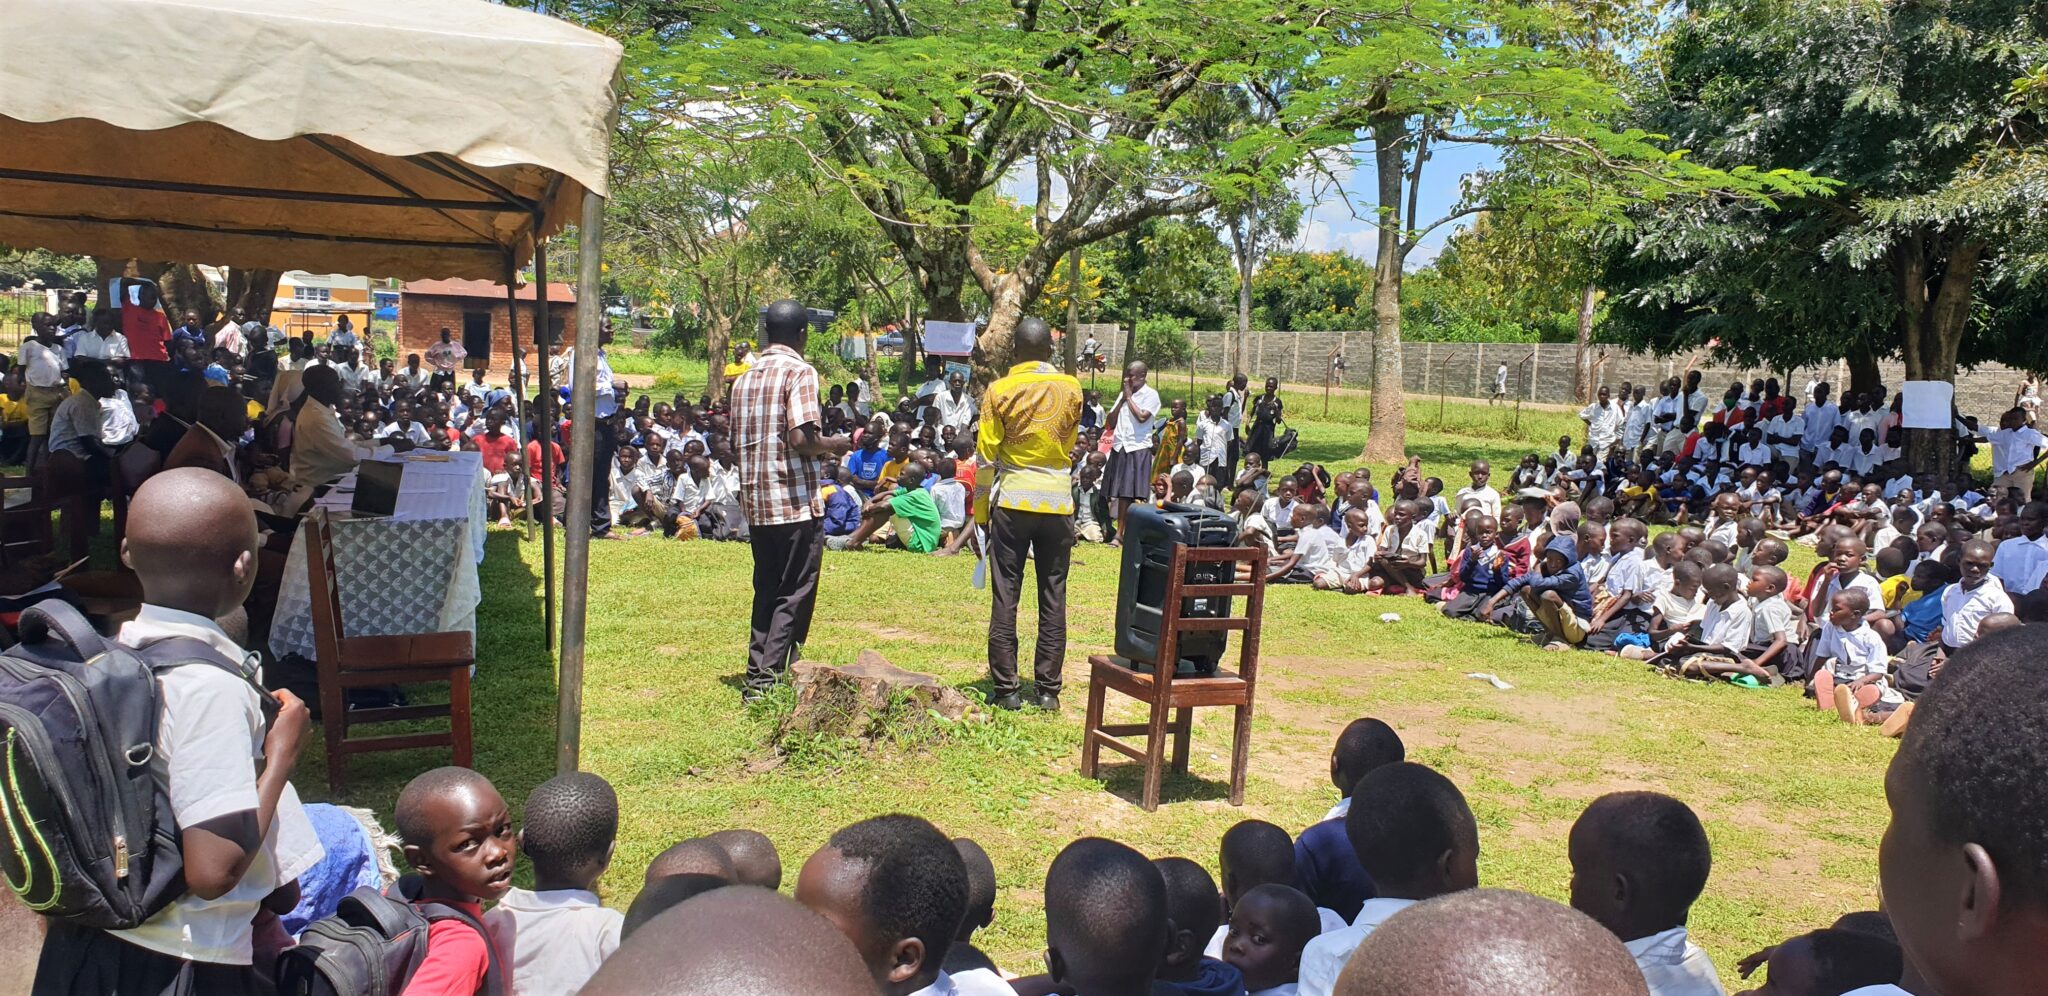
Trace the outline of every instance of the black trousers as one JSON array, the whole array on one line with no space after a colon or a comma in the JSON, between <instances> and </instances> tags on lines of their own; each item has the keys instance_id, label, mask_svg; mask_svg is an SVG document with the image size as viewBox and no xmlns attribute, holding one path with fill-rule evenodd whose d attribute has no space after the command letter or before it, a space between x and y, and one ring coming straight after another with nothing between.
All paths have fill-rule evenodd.
<instances>
[{"instance_id":1,"label":"black trousers","mask_svg":"<svg viewBox=\"0 0 2048 996\"><path fill-rule=\"evenodd\" d=\"M1072 516L994 508L989 525L989 572L993 595L987 652L995 697L1019 691L1017 614L1027 556L1035 562L1038 596L1038 633L1034 651L1034 676L1037 692L1057 695L1061 689L1066 637L1066 585L1075 536Z\"/></svg>"},{"instance_id":2,"label":"black trousers","mask_svg":"<svg viewBox=\"0 0 2048 996\"><path fill-rule=\"evenodd\" d=\"M1229 496L1233 491L1238 468L1241 459L1242 441L1237 432L1233 431L1227 447L1227 478L1218 478L1219 493L1225 500L1226 508L1229 504Z\"/></svg>"},{"instance_id":3,"label":"black trousers","mask_svg":"<svg viewBox=\"0 0 2048 996\"><path fill-rule=\"evenodd\" d=\"M594 423L593 472L591 476L592 491L590 525L592 536L607 536L612 525L610 515L610 485L609 474L616 457L617 442L613 423L608 419L600 419Z\"/></svg>"},{"instance_id":4,"label":"black trousers","mask_svg":"<svg viewBox=\"0 0 2048 996\"><path fill-rule=\"evenodd\" d=\"M105 931L80 927L63 920L46 919L47 930L32 991L35 996L238 996L270 993L273 988L252 967L188 961L152 951L119 939Z\"/></svg>"},{"instance_id":5,"label":"black trousers","mask_svg":"<svg viewBox=\"0 0 2048 996\"><path fill-rule=\"evenodd\" d=\"M751 632L745 681L748 689L761 690L773 685L785 673L797 647L806 640L815 605L824 541L823 523L815 518L796 523L751 526L751 549L754 560Z\"/></svg>"}]
</instances>

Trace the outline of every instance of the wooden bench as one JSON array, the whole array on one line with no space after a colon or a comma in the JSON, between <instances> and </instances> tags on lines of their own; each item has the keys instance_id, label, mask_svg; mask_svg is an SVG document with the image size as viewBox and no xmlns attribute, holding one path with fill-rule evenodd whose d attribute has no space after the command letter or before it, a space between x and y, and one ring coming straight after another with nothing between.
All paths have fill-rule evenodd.
<instances>
[{"instance_id":1,"label":"wooden bench","mask_svg":"<svg viewBox=\"0 0 2048 996\"><path fill-rule=\"evenodd\" d=\"M1163 774L1167 734L1173 737L1172 769L1187 773L1192 710L1205 707L1235 708L1229 791L1230 804L1242 805L1257 674L1259 637L1267 563L1266 551L1257 547L1197 548L1174 546L1160 630L1159 667L1143 670L1123 656L1092 654L1080 771L1084 777L1095 777L1101 748L1106 746L1144 764L1141 804L1146 811L1156 811ZM1238 670L1218 669L1213 676L1175 676L1181 633L1204 631L1239 631ZM1148 717L1145 723L1103 724L1105 697L1111 689L1148 704ZM1250 581L1206 584L1186 583L1188 564L1231 564L1234 578L1248 569ZM1218 617L1183 617L1187 599L1232 597L1237 613ZM1144 736L1142 750L1121 738Z\"/></svg>"}]
</instances>

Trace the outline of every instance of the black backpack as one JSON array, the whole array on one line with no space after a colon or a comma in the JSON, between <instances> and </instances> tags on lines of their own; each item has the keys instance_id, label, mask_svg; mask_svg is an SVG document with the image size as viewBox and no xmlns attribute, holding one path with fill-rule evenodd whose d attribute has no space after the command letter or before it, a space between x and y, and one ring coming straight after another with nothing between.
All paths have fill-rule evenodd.
<instances>
[{"instance_id":1,"label":"black backpack","mask_svg":"<svg viewBox=\"0 0 2048 996\"><path fill-rule=\"evenodd\" d=\"M399 996L427 955L429 929L434 922L459 919L483 937L489 959L480 994L500 996L505 992L496 951L482 922L455 906L418 898L419 877L404 876L387 894L369 886L360 887L339 902L336 914L307 925L295 946L281 953L276 964L277 991L282 996Z\"/></svg>"},{"instance_id":2,"label":"black backpack","mask_svg":"<svg viewBox=\"0 0 2048 996\"><path fill-rule=\"evenodd\" d=\"M23 610L18 629L23 641L0 655L0 846L0 871L28 909L87 928L126 929L138 926L185 892L179 834L168 801L164 768L155 755L160 713L159 674L171 668L192 664L218 667L250 683L270 711L275 701L254 682L254 663L232 660L201 640L174 637L134 651L99 636L75 606L51 599Z\"/></svg>"}]
</instances>

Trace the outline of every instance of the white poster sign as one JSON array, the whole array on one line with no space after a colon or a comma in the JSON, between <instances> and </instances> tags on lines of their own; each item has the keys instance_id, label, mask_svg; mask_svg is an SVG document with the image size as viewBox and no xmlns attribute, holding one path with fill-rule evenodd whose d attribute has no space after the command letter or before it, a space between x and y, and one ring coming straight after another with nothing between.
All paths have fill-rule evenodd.
<instances>
[{"instance_id":1,"label":"white poster sign","mask_svg":"<svg viewBox=\"0 0 2048 996\"><path fill-rule=\"evenodd\" d=\"M925 353L952 356L965 356L971 353L975 341L976 325L969 322L955 322L928 320L924 322L922 343Z\"/></svg>"},{"instance_id":2,"label":"white poster sign","mask_svg":"<svg viewBox=\"0 0 2048 996\"><path fill-rule=\"evenodd\" d=\"M1908 381L1903 384L1902 427L1908 429L1950 429L1953 425L1954 384L1942 381Z\"/></svg>"}]
</instances>

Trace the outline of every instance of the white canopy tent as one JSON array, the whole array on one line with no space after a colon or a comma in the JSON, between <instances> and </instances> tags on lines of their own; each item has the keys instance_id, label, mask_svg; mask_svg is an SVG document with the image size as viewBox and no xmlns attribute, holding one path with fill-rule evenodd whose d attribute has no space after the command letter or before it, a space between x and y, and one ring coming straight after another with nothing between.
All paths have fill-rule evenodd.
<instances>
[{"instance_id":1,"label":"white canopy tent","mask_svg":"<svg viewBox=\"0 0 2048 996\"><path fill-rule=\"evenodd\" d=\"M580 233L577 351L587 357L598 350L601 225L621 47L611 39L545 16L472 0L0 0L0 209L0 243L80 254L412 278L500 279L512 293L518 270L547 236L575 220ZM567 531L559 684L558 767L575 768L579 739L588 531ZM587 523L591 490L588 463L572 467L567 522ZM577 364L572 404L578 413L594 409L594 365ZM576 418L570 447L586 455L594 446L592 419ZM547 627L552 635L552 528L545 534ZM545 257L534 258L541 294L530 313L545 315ZM543 394L553 396L546 362L534 363Z\"/></svg>"}]
</instances>

